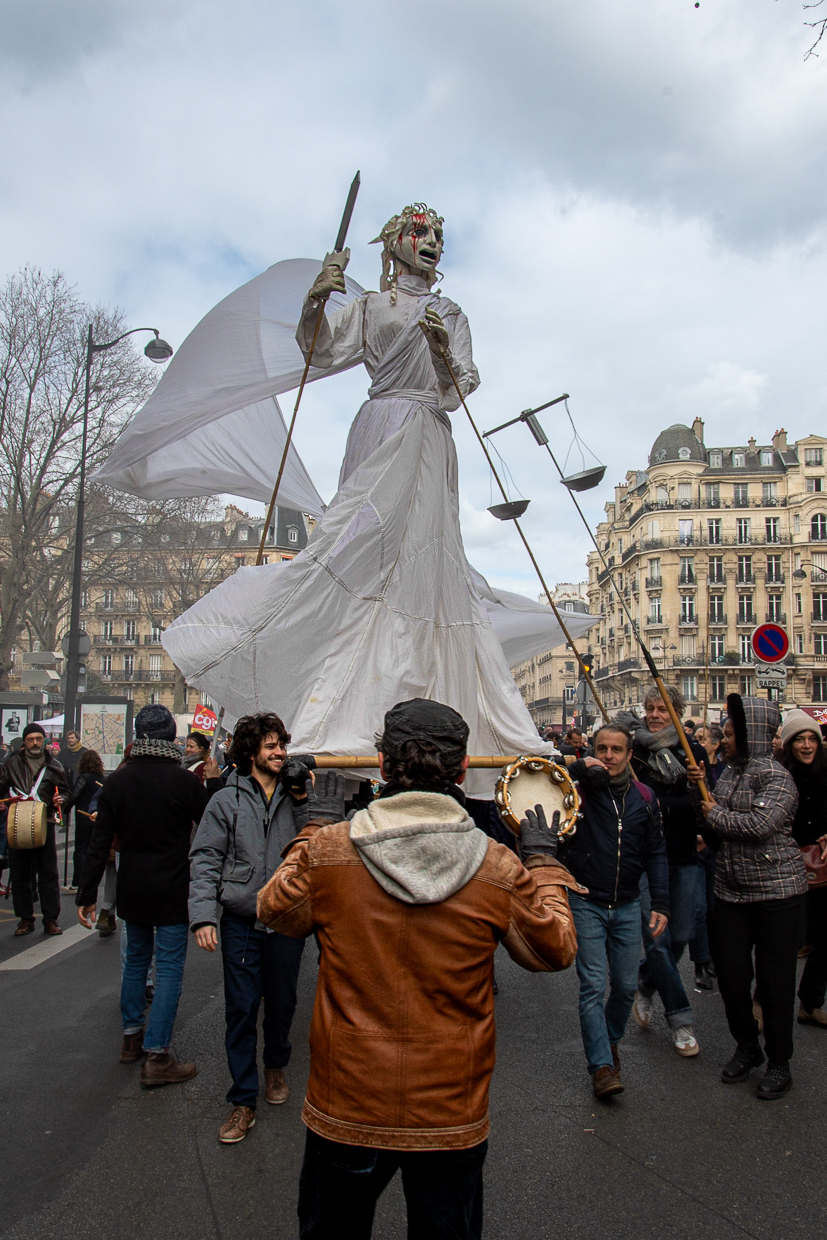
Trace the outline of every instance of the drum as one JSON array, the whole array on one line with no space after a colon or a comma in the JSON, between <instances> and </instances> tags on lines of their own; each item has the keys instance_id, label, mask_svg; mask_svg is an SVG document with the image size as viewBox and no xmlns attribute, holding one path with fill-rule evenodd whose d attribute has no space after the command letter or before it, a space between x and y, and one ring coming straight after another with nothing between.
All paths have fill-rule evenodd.
<instances>
[{"instance_id":1,"label":"drum","mask_svg":"<svg viewBox=\"0 0 827 1240\"><path fill-rule=\"evenodd\" d=\"M495 802L504 822L515 834L519 834L519 824L527 810L542 804L549 826L556 811L560 812L559 835L563 837L574 835L579 814L580 799L575 785L565 767L557 765L547 758L522 756L506 768L496 785Z\"/></svg>"},{"instance_id":2,"label":"drum","mask_svg":"<svg viewBox=\"0 0 827 1240\"><path fill-rule=\"evenodd\" d=\"M42 847L46 842L48 825L46 804L39 800L20 800L12 803L8 811L7 830L8 844L10 848L23 849L34 849Z\"/></svg>"}]
</instances>

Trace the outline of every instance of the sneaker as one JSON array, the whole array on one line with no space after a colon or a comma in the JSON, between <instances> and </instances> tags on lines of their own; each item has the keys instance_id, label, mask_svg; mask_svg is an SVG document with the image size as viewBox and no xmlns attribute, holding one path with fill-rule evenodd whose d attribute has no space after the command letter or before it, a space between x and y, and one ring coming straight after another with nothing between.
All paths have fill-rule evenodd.
<instances>
[{"instance_id":1,"label":"sneaker","mask_svg":"<svg viewBox=\"0 0 827 1240\"><path fill-rule=\"evenodd\" d=\"M254 1126L256 1121L254 1109L243 1105L238 1105L233 1108L228 1118L222 1126L219 1132L219 1141L226 1144L237 1143L245 1138L248 1130Z\"/></svg>"},{"instance_id":2,"label":"sneaker","mask_svg":"<svg viewBox=\"0 0 827 1240\"><path fill-rule=\"evenodd\" d=\"M693 1034L691 1027L683 1026L673 1031L672 1037L674 1047L678 1054L685 1057L691 1057L696 1056L699 1052L699 1045Z\"/></svg>"},{"instance_id":3,"label":"sneaker","mask_svg":"<svg viewBox=\"0 0 827 1240\"><path fill-rule=\"evenodd\" d=\"M827 1012L823 1007L810 1010L805 1007L803 1003L800 1003L797 1018L797 1023L805 1025L811 1025L825 1029L827 1029Z\"/></svg>"},{"instance_id":4,"label":"sneaker","mask_svg":"<svg viewBox=\"0 0 827 1240\"><path fill-rule=\"evenodd\" d=\"M284 1104L289 1096L289 1089L286 1083L283 1070L265 1068L265 1097L267 1102L274 1105Z\"/></svg>"},{"instance_id":5,"label":"sneaker","mask_svg":"<svg viewBox=\"0 0 827 1240\"><path fill-rule=\"evenodd\" d=\"M650 1028L653 1004L652 998L644 996L641 992L637 991L632 1009L632 1014L635 1021L641 1030Z\"/></svg>"},{"instance_id":6,"label":"sneaker","mask_svg":"<svg viewBox=\"0 0 827 1240\"><path fill-rule=\"evenodd\" d=\"M592 1083L595 1096L599 1098L606 1097L624 1092L624 1087L620 1079L619 1073L615 1071L614 1067L602 1066L592 1076Z\"/></svg>"},{"instance_id":7,"label":"sneaker","mask_svg":"<svg viewBox=\"0 0 827 1240\"><path fill-rule=\"evenodd\" d=\"M764 1075L759 1083L756 1096L760 1100L774 1100L782 1097L791 1089L792 1081L788 1063L775 1063L769 1062Z\"/></svg>"},{"instance_id":8,"label":"sneaker","mask_svg":"<svg viewBox=\"0 0 827 1240\"><path fill-rule=\"evenodd\" d=\"M756 1037L752 1042L738 1045L732 1057L722 1070L720 1080L726 1084L733 1084L742 1082L747 1079L752 1068L760 1066L766 1059Z\"/></svg>"},{"instance_id":9,"label":"sneaker","mask_svg":"<svg viewBox=\"0 0 827 1240\"><path fill-rule=\"evenodd\" d=\"M695 964L695 987L699 990L708 990L710 991L714 989L714 982L707 962Z\"/></svg>"}]
</instances>

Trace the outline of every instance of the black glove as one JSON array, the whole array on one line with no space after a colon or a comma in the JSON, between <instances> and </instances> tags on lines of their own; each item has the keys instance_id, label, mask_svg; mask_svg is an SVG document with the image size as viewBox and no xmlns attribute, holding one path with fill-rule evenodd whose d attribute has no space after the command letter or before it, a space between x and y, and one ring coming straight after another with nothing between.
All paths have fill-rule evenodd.
<instances>
[{"instance_id":1,"label":"black glove","mask_svg":"<svg viewBox=\"0 0 827 1240\"><path fill-rule=\"evenodd\" d=\"M285 791L294 797L303 798L307 793L307 782L311 771L316 765L315 758L309 754L294 754L287 758L282 767L280 778Z\"/></svg>"},{"instance_id":2,"label":"black glove","mask_svg":"<svg viewBox=\"0 0 827 1240\"><path fill-rule=\"evenodd\" d=\"M603 765L595 765L589 764L585 769L581 777L587 786L597 789L608 789L611 777L608 770Z\"/></svg>"},{"instance_id":3,"label":"black glove","mask_svg":"<svg viewBox=\"0 0 827 1240\"><path fill-rule=\"evenodd\" d=\"M308 786L308 820L324 819L331 822L342 822L345 817L345 777L335 768L316 772L314 783Z\"/></svg>"},{"instance_id":4,"label":"black glove","mask_svg":"<svg viewBox=\"0 0 827 1240\"><path fill-rule=\"evenodd\" d=\"M520 855L523 860L532 855L556 857L559 841L560 811L555 811L550 828L547 822L542 805L536 805L534 811L527 809L525 818L520 821Z\"/></svg>"}]
</instances>

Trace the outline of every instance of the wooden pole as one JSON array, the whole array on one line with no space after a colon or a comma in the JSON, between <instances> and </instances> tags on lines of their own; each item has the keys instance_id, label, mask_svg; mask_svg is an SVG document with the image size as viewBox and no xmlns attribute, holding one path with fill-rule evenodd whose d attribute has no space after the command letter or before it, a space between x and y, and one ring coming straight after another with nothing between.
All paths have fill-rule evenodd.
<instances>
[{"instance_id":1,"label":"wooden pole","mask_svg":"<svg viewBox=\"0 0 827 1240\"><path fill-rule=\"evenodd\" d=\"M378 758L375 754L371 756L357 755L314 755L317 769L378 769ZM469 769L493 769L505 767L517 761L520 755L485 755L481 756L469 756Z\"/></svg>"},{"instance_id":2,"label":"wooden pole","mask_svg":"<svg viewBox=\"0 0 827 1240\"><path fill-rule=\"evenodd\" d=\"M304 390L325 311L326 300L322 300L317 321L297 395L273 491L264 526L261 540L256 560L256 567L262 563L267 535L276 505L278 494L290 447L298 411Z\"/></svg>"}]
</instances>

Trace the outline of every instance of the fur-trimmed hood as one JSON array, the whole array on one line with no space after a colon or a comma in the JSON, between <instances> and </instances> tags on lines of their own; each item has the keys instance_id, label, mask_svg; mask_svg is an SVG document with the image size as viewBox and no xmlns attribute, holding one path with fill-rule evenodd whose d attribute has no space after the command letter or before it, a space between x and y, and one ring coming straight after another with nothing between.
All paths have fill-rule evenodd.
<instances>
[{"instance_id":1,"label":"fur-trimmed hood","mask_svg":"<svg viewBox=\"0 0 827 1240\"><path fill-rule=\"evenodd\" d=\"M730 694L727 698L727 714L734 728L739 760L746 761L757 757L772 757L772 740L781 724L781 713L777 704L768 700L751 697L743 697L739 694Z\"/></svg>"}]
</instances>

